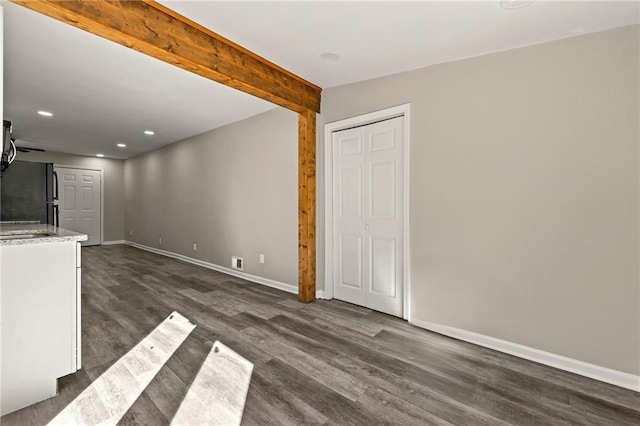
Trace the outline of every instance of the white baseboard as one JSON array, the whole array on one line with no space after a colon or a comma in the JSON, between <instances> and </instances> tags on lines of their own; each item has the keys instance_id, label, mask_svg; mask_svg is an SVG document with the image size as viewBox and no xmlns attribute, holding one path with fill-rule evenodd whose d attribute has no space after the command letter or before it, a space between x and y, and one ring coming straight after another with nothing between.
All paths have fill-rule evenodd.
<instances>
[{"instance_id":1,"label":"white baseboard","mask_svg":"<svg viewBox=\"0 0 640 426\"><path fill-rule=\"evenodd\" d=\"M291 293L298 294L298 287L294 285L289 284L269 279L253 275L200 260L191 258L187 256L140 244L129 241L125 241L124 243L131 246L144 250L169 257L200 266L240 278Z\"/></svg>"},{"instance_id":2,"label":"white baseboard","mask_svg":"<svg viewBox=\"0 0 640 426\"><path fill-rule=\"evenodd\" d=\"M325 292L322 290L317 290L316 293L316 299L325 299Z\"/></svg>"},{"instance_id":3,"label":"white baseboard","mask_svg":"<svg viewBox=\"0 0 640 426\"><path fill-rule=\"evenodd\" d=\"M409 319L410 323L422 328L441 334L515 356L590 378L625 388L640 392L640 376L607 368L533 348L480 334L456 328L419 320Z\"/></svg>"},{"instance_id":4,"label":"white baseboard","mask_svg":"<svg viewBox=\"0 0 640 426\"><path fill-rule=\"evenodd\" d=\"M125 240L112 240L110 241L104 241L103 240L102 245L112 245L125 244Z\"/></svg>"}]
</instances>

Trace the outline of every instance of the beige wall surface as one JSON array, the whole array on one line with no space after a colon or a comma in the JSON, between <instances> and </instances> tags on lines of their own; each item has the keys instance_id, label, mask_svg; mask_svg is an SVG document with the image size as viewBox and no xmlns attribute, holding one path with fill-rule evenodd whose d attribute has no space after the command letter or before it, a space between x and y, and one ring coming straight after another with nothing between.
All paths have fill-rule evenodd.
<instances>
[{"instance_id":1,"label":"beige wall surface","mask_svg":"<svg viewBox=\"0 0 640 426\"><path fill-rule=\"evenodd\" d=\"M124 161L113 159L82 156L51 152L42 152L32 151L27 153L18 153L17 160L40 162L50 162L56 165L84 167L104 170L104 234L103 238L105 242L110 241L120 241L124 239Z\"/></svg>"},{"instance_id":2,"label":"beige wall surface","mask_svg":"<svg viewBox=\"0 0 640 426\"><path fill-rule=\"evenodd\" d=\"M126 229L128 240L230 268L232 255L244 258L244 272L296 286L298 273L297 248L297 114L278 108L254 117L216 129L126 161L125 167ZM265 254L265 264L258 263L260 253ZM192 244L197 242L197 251L193 251Z\"/></svg>"},{"instance_id":3,"label":"beige wall surface","mask_svg":"<svg viewBox=\"0 0 640 426\"><path fill-rule=\"evenodd\" d=\"M639 29L633 26L492 54L364 82L327 89L323 92L322 115L325 123L411 102L410 216L411 252L411 318L460 328L629 373L640 375L639 192ZM319 182L323 180L323 164L318 164Z\"/></svg>"}]
</instances>

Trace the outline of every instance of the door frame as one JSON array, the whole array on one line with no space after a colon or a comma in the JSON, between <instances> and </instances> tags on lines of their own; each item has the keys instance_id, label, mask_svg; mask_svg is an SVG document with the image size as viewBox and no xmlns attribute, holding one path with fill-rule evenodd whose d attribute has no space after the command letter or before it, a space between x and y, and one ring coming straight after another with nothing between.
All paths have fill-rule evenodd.
<instances>
[{"instance_id":1,"label":"door frame","mask_svg":"<svg viewBox=\"0 0 640 426\"><path fill-rule=\"evenodd\" d=\"M333 261L334 244L333 237L334 230L333 225L333 133L355 127L363 126L384 120L400 117L404 117L404 174L403 185L404 191L403 236L404 240L403 249L403 319L408 320L410 307L410 241L409 204L410 194L409 189L410 163L409 159L410 145L410 102L401 105L325 124L324 129L324 171L325 177L324 181L325 227L325 299L332 299L334 295L333 270L334 266Z\"/></svg>"},{"instance_id":2,"label":"door frame","mask_svg":"<svg viewBox=\"0 0 640 426\"><path fill-rule=\"evenodd\" d=\"M100 245L104 245L104 169L97 167L75 166L59 164L54 164L54 171L56 167L81 170L100 171L100 191L101 189L100 200L101 205L100 208ZM58 186L60 182L58 179Z\"/></svg>"}]
</instances>

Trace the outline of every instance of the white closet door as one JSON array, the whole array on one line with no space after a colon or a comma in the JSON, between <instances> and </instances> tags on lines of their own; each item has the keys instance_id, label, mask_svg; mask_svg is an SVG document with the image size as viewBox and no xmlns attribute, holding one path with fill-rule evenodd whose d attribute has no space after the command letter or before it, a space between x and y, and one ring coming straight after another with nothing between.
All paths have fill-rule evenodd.
<instances>
[{"instance_id":1,"label":"white closet door","mask_svg":"<svg viewBox=\"0 0 640 426\"><path fill-rule=\"evenodd\" d=\"M83 242L82 245L101 245L101 171L70 168L55 167L58 174L59 194L59 227L88 235L88 240Z\"/></svg>"},{"instance_id":2,"label":"white closet door","mask_svg":"<svg viewBox=\"0 0 640 426\"><path fill-rule=\"evenodd\" d=\"M404 173L403 152L404 146L403 127L403 116L364 126L333 133L333 223L334 265L333 278L335 298L401 317L403 305L403 181Z\"/></svg>"}]
</instances>

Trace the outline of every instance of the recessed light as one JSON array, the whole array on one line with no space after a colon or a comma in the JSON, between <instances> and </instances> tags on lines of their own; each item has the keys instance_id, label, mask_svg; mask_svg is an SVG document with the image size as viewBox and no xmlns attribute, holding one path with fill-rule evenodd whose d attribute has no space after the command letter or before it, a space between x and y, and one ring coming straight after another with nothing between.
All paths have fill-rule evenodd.
<instances>
[{"instance_id":1,"label":"recessed light","mask_svg":"<svg viewBox=\"0 0 640 426\"><path fill-rule=\"evenodd\" d=\"M126 147L126 144L122 143L118 143L117 146L122 148Z\"/></svg>"},{"instance_id":2,"label":"recessed light","mask_svg":"<svg viewBox=\"0 0 640 426\"><path fill-rule=\"evenodd\" d=\"M330 52L325 52L320 55L320 57L323 61L330 62L336 62L340 61L341 57L338 54Z\"/></svg>"},{"instance_id":3,"label":"recessed light","mask_svg":"<svg viewBox=\"0 0 640 426\"><path fill-rule=\"evenodd\" d=\"M156 134L154 132L150 130L146 130L145 132L144 130L144 134L148 135L152 135Z\"/></svg>"},{"instance_id":4,"label":"recessed light","mask_svg":"<svg viewBox=\"0 0 640 426\"><path fill-rule=\"evenodd\" d=\"M102 157L100 158L104 157L104 154L96 154L97 157Z\"/></svg>"},{"instance_id":5,"label":"recessed light","mask_svg":"<svg viewBox=\"0 0 640 426\"><path fill-rule=\"evenodd\" d=\"M500 0L500 6L504 9L517 9L522 8L529 5L534 1L532 0Z\"/></svg>"},{"instance_id":6,"label":"recessed light","mask_svg":"<svg viewBox=\"0 0 640 426\"><path fill-rule=\"evenodd\" d=\"M54 115L50 112L46 111L38 111L38 114L42 116L51 117Z\"/></svg>"}]
</instances>

